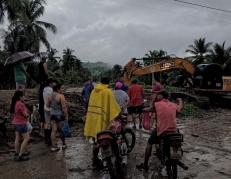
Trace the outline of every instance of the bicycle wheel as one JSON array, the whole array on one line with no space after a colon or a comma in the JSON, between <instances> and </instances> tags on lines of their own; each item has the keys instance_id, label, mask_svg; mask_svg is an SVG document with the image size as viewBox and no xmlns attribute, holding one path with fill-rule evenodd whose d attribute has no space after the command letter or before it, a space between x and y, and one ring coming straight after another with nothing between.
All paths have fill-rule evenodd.
<instances>
[{"instance_id":1,"label":"bicycle wheel","mask_svg":"<svg viewBox=\"0 0 231 179\"><path fill-rule=\"evenodd\" d=\"M136 139L135 134L132 130L133 129L127 128L124 130L124 135L128 150L127 152L130 153L133 149L134 148Z\"/></svg>"}]
</instances>

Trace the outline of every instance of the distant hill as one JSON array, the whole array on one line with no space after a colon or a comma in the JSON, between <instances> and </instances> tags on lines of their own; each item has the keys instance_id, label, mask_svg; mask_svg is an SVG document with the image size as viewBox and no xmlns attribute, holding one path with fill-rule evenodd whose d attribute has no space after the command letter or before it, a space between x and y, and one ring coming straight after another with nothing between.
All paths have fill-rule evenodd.
<instances>
[{"instance_id":1,"label":"distant hill","mask_svg":"<svg viewBox=\"0 0 231 179\"><path fill-rule=\"evenodd\" d=\"M102 73L106 71L111 69L112 67L111 65L103 62L83 62L82 65L83 67L88 69L91 73L93 77L97 77Z\"/></svg>"}]
</instances>

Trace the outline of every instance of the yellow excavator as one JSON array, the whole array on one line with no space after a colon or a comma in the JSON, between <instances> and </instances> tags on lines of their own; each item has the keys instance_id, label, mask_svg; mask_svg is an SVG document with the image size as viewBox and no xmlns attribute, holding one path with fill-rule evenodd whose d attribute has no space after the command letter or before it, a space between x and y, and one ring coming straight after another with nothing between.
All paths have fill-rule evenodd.
<instances>
[{"instance_id":1,"label":"yellow excavator","mask_svg":"<svg viewBox=\"0 0 231 179\"><path fill-rule=\"evenodd\" d=\"M190 93L183 93L179 92L175 95L182 97L182 94L188 98L188 97L192 98L198 102L203 100L207 102L210 98L210 100L216 96L220 96L225 94L231 94L231 76L223 76L223 71L222 67L218 64L213 63L211 64L201 64L195 67L189 60L182 58L175 57L173 58L161 58L161 61L148 66L140 66L142 67L137 66L136 62L142 60L146 59L138 59L132 58L124 67L124 74L123 79L125 83L129 85L131 82L132 78L137 76L141 76L152 73L165 71L169 71L175 69L181 69L187 72L189 78L190 78L189 82L191 82L191 88Z\"/></svg>"},{"instance_id":2,"label":"yellow excavator","mask_svg":"<svg viewBox=\"0 0 231 179\"><path fill-rule=\"evenodd\" d=\"M231 76L223 76L222 67L218 64L213 63L211 64L201 64L195 67L189 60L182 58L174 57L176 58L161 58L161 62L155 63L151 65L142 67L137 67L136 62L144 59L136 59L134 58L129 61L124 67L124 74L123 79L126 84L130 84L133 77L137 76L141 76L152 73L164 71L167 71L175 69L181 69L187 72L192 79L193 83L193 88L198 91L231 92Z\"/></svg>"}]
</instances>

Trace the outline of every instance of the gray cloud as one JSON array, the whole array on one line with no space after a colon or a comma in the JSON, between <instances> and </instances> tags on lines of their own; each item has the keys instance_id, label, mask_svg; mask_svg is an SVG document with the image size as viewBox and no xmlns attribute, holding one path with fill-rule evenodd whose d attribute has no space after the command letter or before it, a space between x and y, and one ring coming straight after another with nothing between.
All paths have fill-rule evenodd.
<instances>
[{"instance_id":1,"label":"gray cloud","mask_svg":"<svg viewBox=\"0 0 231 179\"><path fill-rule=\"evenodd\" d=\"M84 61L95 61L99 60L113 64L117 63L124 64L132 57L143 57L148 50L159 49L164 49L170 54L175 54L181 57L186 55L185 50L189 44L192 44L195 38L206 37L208 41L219 42L227 41L227 45L231 43L231 36L229 35L231 27L231 14L206 9L179 3L172 0L81 0L48 0L45 14L42 19L55 24L58 29L58 33L54 35L49 33L48 37L51 42L53 48L56 48L61 54L63 49L67 47L74 49L77 56ZM231 10L231 1L225 0L214 1L208 0L185 0L189 2L199 3L223 9Z\"/></svg>"}]
</instances>

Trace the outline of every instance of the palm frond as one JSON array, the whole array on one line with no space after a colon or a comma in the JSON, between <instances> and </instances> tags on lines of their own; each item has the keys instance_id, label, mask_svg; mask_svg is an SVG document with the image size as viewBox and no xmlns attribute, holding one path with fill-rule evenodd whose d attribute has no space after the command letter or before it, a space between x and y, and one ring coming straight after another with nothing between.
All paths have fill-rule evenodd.
<instances>
[{"instance_id":1,"label":"palm frond","mask_svg":"<svg viewBox=\"0 0 231 179\"><path fill-rule=\"evenodd\" d=\"M36 21L36 25L37 24L46 28L47 29L48 29L54 33L58 32L57 31L57 30L56 26L50 23L45 22L41 21Z\"/></svg>"},{"instance_id":2,"label":"palm frond","mask_svg":"<svg viewBox=\"0 0 231 179\"><path fill-rule=\"evenodd\" d=\"M40 6L32 15L32 19L35 20L37 19L44 14L45 9L44 6ZM33 11L32 10L32 12L33 12Z\"/></svg>"}]
</instances>

